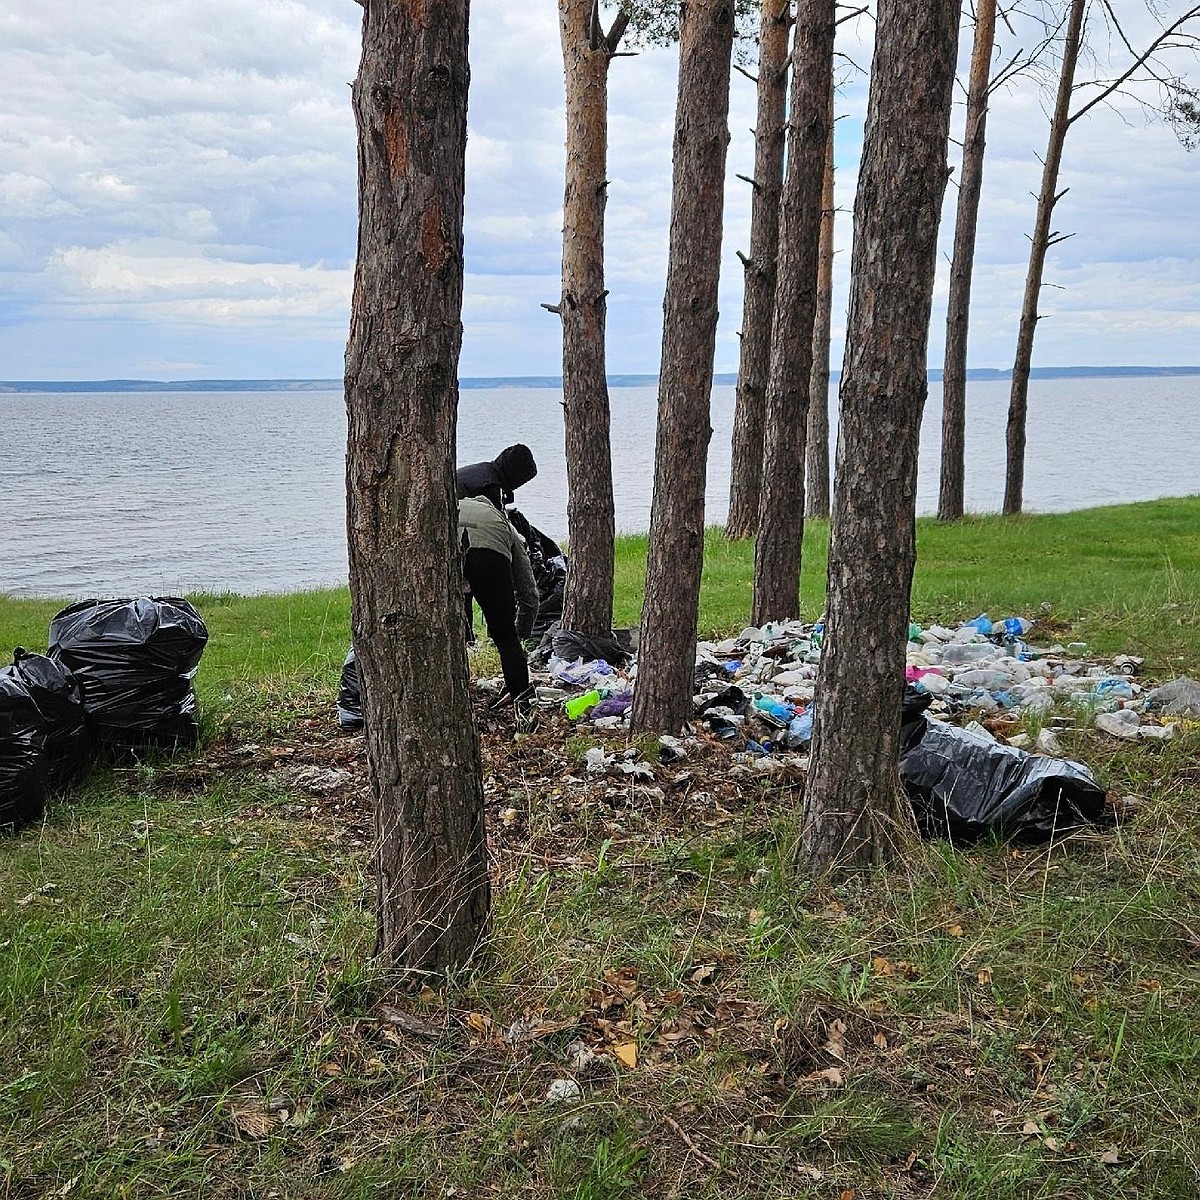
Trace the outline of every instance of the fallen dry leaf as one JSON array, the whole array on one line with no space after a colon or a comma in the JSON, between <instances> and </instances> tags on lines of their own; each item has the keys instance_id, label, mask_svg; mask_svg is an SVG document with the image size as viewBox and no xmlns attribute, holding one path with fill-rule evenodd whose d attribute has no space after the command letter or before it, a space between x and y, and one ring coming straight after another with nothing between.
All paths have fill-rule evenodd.
<instances>
[{"instance_id":1,"label":"fallen dry leaf","mask_svg":"<svg viewBox=\"0 0 1200 1200\"><path fill-rule=\"evenodd\" d=\"M492 1020L489 1015L482 1013L472 1011L467 1014L467 1024L475 1032L485 1036L490 1033L492 1026Z\"/></svg>"},{"instance_id":2,"label":"fallen dry leaf","mask_svg":"<svg viewBox=\"0 0 1200 1200\"><path fill-rule=\"evenodd\" d=\"M1027 1136L1041 1136L1041 1128L1036 1122L1031 1119L1027 1119L1024 1123L1021 1130L1022 1135Z\"/></svg>"},{"instance_id":3,"label":"fallen dry leaf","mask_svg":"<svg viewBox=\"0 0 1200 1200\"><path fill-rule=\"evenodd\" d=\"M703 983L708 981L715 974L716 968L716 964L703 964L693 972L691 976L692 983Z\"/></svg>"},{"instance_id":4,"label":"fallen dry leaf","mask_svg":"<svg viewBox=\"0 0 1200 1200\"><path fill-rule=\"evenodd\" d=\"M1105 1165L1116 1165L1122 1161L1116 1146L1107 1148L1100 1156L1099 1161Z\"/></svg>"},{"instance_id":5,"label":"fallen dry leaf","mask_svg":"<svg viewBox=\"0 0 1200 1200\"><path fill-rule=\"evenodd\" d=\"M980 986L987 986L992 983L993 975L992 967L983 967L977 973L977 981Z\"/></svg>"},{"instance_id":6,"label":"fallen dry leaf","mask_svg":"<svg viewBox=\"0 0 1200 1200\"><path fill-rule=\"evenodd\" d=\"M841 1068L831 1067L816 1072L813 1078L820 1079L828 1083L833 1086L842 1086L844 1082L844 1074Z\"/></svg>"},{"instance_id":7,"label":"fallen dry leaf","mask_svg":"<svg viewBox=\"0 0 1200 1200\"><path fill-rule=\"evenodd\" d=\"M638 1059L638 1048L636 1042L630 1041L614 1044L613 1049L614 1056L625 1066L631 1068L636 1067Z\"/></svg>"}]
</instances>

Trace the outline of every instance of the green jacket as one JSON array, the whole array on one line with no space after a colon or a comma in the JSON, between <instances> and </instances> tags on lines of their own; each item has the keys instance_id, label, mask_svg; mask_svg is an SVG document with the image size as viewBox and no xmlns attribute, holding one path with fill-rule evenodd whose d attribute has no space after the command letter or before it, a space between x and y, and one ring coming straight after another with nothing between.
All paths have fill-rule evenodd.
<instances>
[{"instance_id":1,"label":"green jacket","mask_svg":"<svg viewBox=\"0 0 1200 1200\"><path fill-rule=\"evenodd\" d=\"M517 603L517 630L522 639L530 636L539 606L539 594L528 555L521 539L505 515L484 498L466 498L459 501L458 512L458 528L460 543L465 532L469 549L491 550L510 560Z\"/></svg>"}]
</instances>

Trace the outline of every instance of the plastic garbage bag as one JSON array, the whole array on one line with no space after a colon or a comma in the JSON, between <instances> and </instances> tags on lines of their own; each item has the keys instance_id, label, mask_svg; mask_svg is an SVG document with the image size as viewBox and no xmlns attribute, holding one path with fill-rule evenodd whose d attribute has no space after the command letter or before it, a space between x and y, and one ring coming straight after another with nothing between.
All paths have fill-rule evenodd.
<instances>
[{"instance_id":1,"label":"plastic garbage bag","mask_svg":"<svg viewBox=\"0 0 1200 1200\"><path fill-rule=\"evenodd\" d=\"M1167 715L1200 718L1200 683L1186 677L1182 677L1150 691L1146 698L1148 708L1160 710Z\"/></svg>"},{"instance_id":2,"label":"plastic garbage bag","mask_svg":"<svg viewBox=\"0 0 1200 1200\"><path fill-rule=\"evenodd\" d=\"M1104 813L1105 792L1083 764L1036 755L991 741L922 715L903 723L901 738L900 774L923 836L948 838L956 843L971 843L987 836L1040 842L1076 827L1099 821Z\"/></svg>"},{"instance_id":3,"label":"plastic garbage bag","mask_svg":"<svg viewBox=\"0 0 1200 1200\"><path fill-rule=\"evenodd\" d=\"M47 756L41 736L41 719L22 684L7 671L0 674L0 833L11 832L39 819L44 809L47 786Z\"/></svg>"},{"instance_id":4,"label":"plastic garbage bag","mask_svg":"<svg viewBox=\"0 0 1200 1200\"><path fill-rule=\"evenodd\" d=\"M195 745L199 732L193 679L209 635L199 612L183 598L141 598L114 600L86 600L60 611L51 622L49 656L72 672L82 687L88 724L100 743L120 748Z\"/></svg>"},{"instance_id":5,"label":"plastic garbage bag","mask_svg":"<svg viewBox=\"0 0 1200 1200\"><path fill-rule=\"evenodd\" d=\"M554 656L571 661L582 659L586 662L590 660L600 660L616 667L620 667L630 659L630 653L615 637L593 637L574 631L559 628L552 634L552 651Z\"/></svg>"},{"instance_id":6,"label":"plastic garbage bag","mask_svg":"<svg viewBox=\"0 0 1200 1200\"><path fill-rule=\"evenodd\" d=\"M508 518L524 542L539 594L539 606L530 638L537 641L556 622L561 620L567 570L567 560L560 546L547 535L532 525L518 509L511 507L506 510Z\"/></svg>"},{"instance_id":7,"label":"plastic garbage bag","mask_svg":"<svg viewBox=\"0 0 1200 1200\"><path fill-rule=\"evenodd\" d=\"M340 727L345 731L354 732L363 729L364 722L359 676L357 669L355 650L351 648L348 652L342 668L337 697L337 713Z\"/></svg>"},{"instance_id":8,"label":"plastic garbage bag","mask_svg":"<svg viewBox=\"0 0 1200 1200\"><path fill-rule=\"evenodd\" d=\"M49 657L27 651L20 647L14 650L13 664L0 670L0 676L10 684L8 695L13 703L22 690L40 723L39 737L45 749L48 782L51 788L62 786L76 780L88 764L91 741L88 732L81 685L69 670Z\"/></svg>"}]
</instances>

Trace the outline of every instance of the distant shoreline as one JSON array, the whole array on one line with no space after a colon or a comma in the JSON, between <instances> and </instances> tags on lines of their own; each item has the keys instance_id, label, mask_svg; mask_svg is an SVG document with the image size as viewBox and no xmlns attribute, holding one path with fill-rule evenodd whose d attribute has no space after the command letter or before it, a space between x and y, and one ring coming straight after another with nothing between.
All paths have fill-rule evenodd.
<instances>
[{"instance_id":1,"label":"distant shoreline","mask_svg":"<svg viewBox=\"0 0 1200 1200\"><path fill-rule=\"evenodd\" d=\"M76 381L0 381L0 394L59 393L218 392L341 391L344 383L340 378L321 379L207 379L170 381L131 379ZM1200 366L1173 366L1161 367L1127 366L1097 367L1076 366L1072 367L1034 367L1031 372L1032 379L1139 378L1200 376ZM520 377L464 377L459 380L460 390L505 388L562 389L562 379L557 376L524 376ZM608 376L609 387L644 387L657 385L658 375L626 374ZM974 381L1008 380L1012 375L1009 369L972 368L967 371L968 379ZM714 376L714 386L733 386L736 382L736 374L720 373ZM928 371L929 382L940 382L942 377L940 368ZM837 380L841 373L834 371L830 378Z\"/></svg>"}]
</instances>

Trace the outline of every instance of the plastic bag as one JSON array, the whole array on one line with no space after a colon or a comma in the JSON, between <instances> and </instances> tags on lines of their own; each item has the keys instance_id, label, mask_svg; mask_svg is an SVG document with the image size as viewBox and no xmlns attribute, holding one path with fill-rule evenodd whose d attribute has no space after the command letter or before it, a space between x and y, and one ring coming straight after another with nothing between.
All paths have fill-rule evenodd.
<instances>
[{"instance_id":1,"label":"plastic bag","mask_svg":"<svg viewBox=\"0 0 1200 1200\"><path fill-rule=\"evenodd\" d=\"M1151 691L1147 697L1147 706L1152 709L1159 709L1167 716L1200 717L1200 683L1186 677L1181 677Z\"/></svg>"},{"instance_id":2,"label":"plastic bag","mask_svg":"<svg viewBox=\"0 0 1200 1200\"><path fill-rule=\"evenodd\" d=\"M628 650L614 637L593 637L577 632L560 628L552 633L552 651L554 656L571 661L580 660L601 660L618 668L628 661L631 656Z\"/></svg>"},{"instance_id":3,"label":"plastic bag","mask_svg":"<svg viewBox=\"0 0 1200 1200\"><path fill-rule=\"evenodd\" d=\"M1031 754L915 713L902 724L900 774L923 836L947 838L957 843L972 843L988 835L1037 842L1102 819L1105 793L1085 765Z\"/></svg>"},{"instance_id":4,"label":"plastic bag","mask_svg":"<svg viewBox=\"0 0 1200 1200\"><path fill-rule=\"evenodd\" d=\"M357 668L355 651L351 648L347 655L342 669L337 697L337 708L339 724L342 729L349 732L355 732L364 728L360 682Z\"/></svg>"},{"instance_id":5,"label":"plastic bag","mask_svg":"<svg viewBox=\"0 0 1200 1200\"><path fill-rule=\"evenodd\" d=\"M59 787L76 780L88 764L91 741L87 727L82 688L72 673L61 664L46 656L29 652L19 647L14 652L14 663L0 671L0 675L16 682L23 688L41 723L40 736L46 751L48 780L51 787Z\"/></svg>"},{"instance_id":6,"label":"plastic bag","mask_svg":"<svg viewBox=\"0 0 1200 1200\"><path fill-rule=\"evenodd\" d=\"M83 601L59 612L51 622L49 656L69 669L81 683L89 726L102 744L122 748L195 745L199 733L193 679L209 635L197 609L181 598L144 598Z\"/></svg>"},{"instance_id":7,"label":"plastic bag","mask_svg":"<svg viewBox=\"0 0 1200 1200\"><path fill-rule=\"evenodd\" d=\"M0 832L9 832L40 819L44 808L48 779L47 757L42 736L42 721L23 684L9 668L0 673Z\"/></svg>"}]
</instances>

